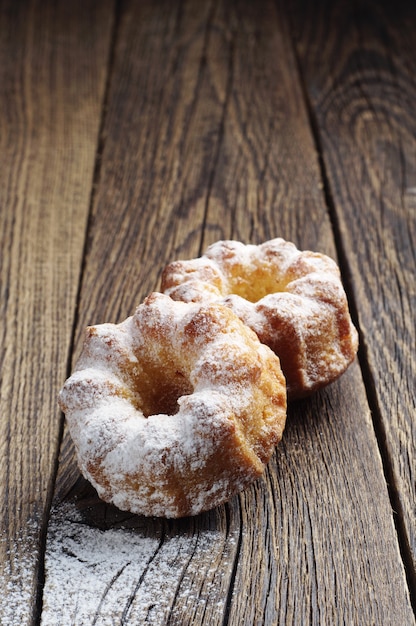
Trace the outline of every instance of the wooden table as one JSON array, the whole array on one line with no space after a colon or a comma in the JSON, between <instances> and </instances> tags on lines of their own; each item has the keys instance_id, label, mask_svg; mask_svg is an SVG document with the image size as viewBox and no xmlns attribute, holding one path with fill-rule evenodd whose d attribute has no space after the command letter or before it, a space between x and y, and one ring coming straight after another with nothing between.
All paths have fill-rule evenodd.
<instances>
[{"instance_id":1,"label":"wooden table","mask_svg":"<svg viewBox=\"0 0 416 626\"><path fill-rule=\"evenodd\" d=\"M416 586L415 410L416 2L235 0L228 1L3 0L0 13L0 146L1 340L0 483L2 500L0 538L0 625L162 624L225 625L414 625ZM172 259L197 257L208 244L225 237L256 244L279 235L301 247L327 253L338 260L360 339L359 357L340 380L310 398L290 405L286 430L263 479L224 506L196 518L171 521L134 516L104 505L80 475L56 397L80 350L85 325L125 319L150 291L158 290L161 268Z\"/></svg>"}]
</instances>

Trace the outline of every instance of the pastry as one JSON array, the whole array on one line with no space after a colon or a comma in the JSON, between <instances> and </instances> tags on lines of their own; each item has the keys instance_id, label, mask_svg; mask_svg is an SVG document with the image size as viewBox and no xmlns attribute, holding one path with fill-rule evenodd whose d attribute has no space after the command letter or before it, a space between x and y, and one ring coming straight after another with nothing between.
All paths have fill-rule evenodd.
<instances>
[{"instance_id":1,"label":"pastry","mask_svg":"<svg viewBox=\"0 0 416 626\"><path fill-rule=\"evenodd\" d=\"M309 394L337 379L353 361L358 348L358 334L351 321L346 295L342 285L337 264L326 255L314 252L298 250L295 245L277 237L260 245L246 245L237 241L220 241L210 246L200 258L172 262L163 270L161 290L176 300L205 303L217 302L228 307L257 334L261 342L267 345L279 356L282 369L286 378L288 399L298 398Z\"/></svg>"},{"instance_id":2,"label":"pastry","mask_svg":"<svg viewBox=\"0 0 416 626\"><path fill-rule=\"evenodd\" d=\"M197 514L221 504L246 487L261 475L282 435L286 417L286 388L278 357L228 308L218 303L178 303L165 294L153 293L136 309L135 314L119 324L102 324L88 328L82 353L73 373L65 383L60 395L60 405L65 414L76 449L82 474L94 485L100 497L122 509L149 516L179 517Z\"/></svg>"}]
</instances>

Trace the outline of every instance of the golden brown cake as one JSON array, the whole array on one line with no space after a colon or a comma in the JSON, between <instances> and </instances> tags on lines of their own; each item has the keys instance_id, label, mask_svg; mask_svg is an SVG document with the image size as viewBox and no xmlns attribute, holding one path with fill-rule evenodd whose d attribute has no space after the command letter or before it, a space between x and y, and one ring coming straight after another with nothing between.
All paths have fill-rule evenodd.
<instances>
[{"instance_id":1,"label":"golden brown cake","mask_svg":"<svg viewBox=\"0 0 416 626\"><path fill-rule=\"evenodd\" d=\"M299 251L293 243L277 238L259 245L248 245L235 241L220 241L210 246L202 257L186 261L177 261L170 264L163 270L161 290L176 300L188 302L219 302L234 311L243 322L256 332L261 342L267 345L279 356L282 369L286 378L288 399L303 397L337 379L354 359L358 345L358 334L351 321L346 295L341 282L339 269L335 262L325 255L308 251Z\"/></svg>"},{"instance_id":2,"label":"golden brown cake","mask_svg":"<svg viewBox=\"0 0 416 626\"><path fill-rule=\"evenodd\" d=\"M175 302L166 295L153 293L139 306L133 316L118 324L103 324L88 328L82 353L73 374L66 382L60 394L60 404L65 414L75 444L82 473L96 488L101 498L123 509L149 516L179 517L196 514L221 504L260 476L283 432L286 416L286 389L278 358L267 346L262 345L255 334L229 309L216 303L194 304Z\"/></svg>"}]
</instances>

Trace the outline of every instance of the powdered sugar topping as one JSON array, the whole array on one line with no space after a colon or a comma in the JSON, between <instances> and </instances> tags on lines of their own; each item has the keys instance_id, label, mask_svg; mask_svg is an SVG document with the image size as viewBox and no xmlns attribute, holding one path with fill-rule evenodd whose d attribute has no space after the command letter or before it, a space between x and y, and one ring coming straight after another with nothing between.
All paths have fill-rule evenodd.
<instances>
[{"instance_id":1,"label":"powdered sugar topping","mask_svg":"<svg viewBox=\"0 0 416 626\"><path fill-rule=\"evenodd\" d=\"M120 325L107 324L89 328L85 347L75 372L66 383L61 393L61 401L77 451L82 472L93 484L102 498L132 512L171 517L194 514L220 503L254 480L264 467L258 456L259 445L263 459L269 458L282 432L285 419L285 400L284 381L276 357L259 343L258 338L228 309L219 305L204 306L177 302L162 294L151 294L133 315Z\"/></svg>"}]
</instances>

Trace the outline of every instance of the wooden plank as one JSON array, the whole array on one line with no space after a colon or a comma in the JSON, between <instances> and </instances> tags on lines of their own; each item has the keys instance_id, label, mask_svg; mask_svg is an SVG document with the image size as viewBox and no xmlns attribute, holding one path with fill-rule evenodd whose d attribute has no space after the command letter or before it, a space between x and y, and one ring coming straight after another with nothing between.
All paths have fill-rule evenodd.
<instances>
[{"instance_id":1,"label":"wooden plank","mask_svg":"<svg viewBox=\"0 0 416 626\"><path fill-rule=\"evenodd\" d=\"M210 177L217 148L225 88L222 80L216 76L211 66L224 55L225 43L215 29L208 29L207 20L213 9L212 2L204 3L203 9L192 3L155 6L150 0L137 5L133 2L123 3L108 113L100 179L93 210L90 243L88 248L78 331L82 336L85 324L111 320L115 322L124 319L147 294L156 289L163 264L184 243L181 233L186 229L191 249L198 248L201 239L206 201L206 180ZM209 127L210 134L204 132Z\"/></svg>"},{"instance_id":2,"label":"wooden plank","mask_svg":"<svg viewBox=\"0 0 416 626\"><path fill-rule=\"evenodd\" d=\"M292 405L283 444L279 447L264 479L226 505L196 518L177 521L154 520L122 513L100 502L83 480L78 480L70 442L65 435L47 546L43 623L158 623L185 624L414 623L380 458L357 362L341 380L312 398ZM189 0L179 7L168 3L125 3L122 8L108 108L100 183L97 190L82 288L75 357L79 350L83 328L87 323L123 320L146 293L155 288L162 265L173 257L198 255L200 247L223 235L254 242L280 234L301 246L336 253L323 193L319 166L287 30L285 12L266 0L256 3L241 1L203 5Z\"/></svg>"},{"instance_id":3,"label":"wooden plank","mask_svg":"<svg viewBox=\"0 0 416 626\"><path fill-rule=\"evenodd\" d=\"M112 2L97 3L87 0L81 3L33 1L0 3L0 203L1 293L0 370L1 374L0 433L0 624L31 624L36 608L40 552L50 500L62 426L57 405L57 391L66 372L89 205L109 47L112 18Z\"/></svg>"},{"instance_id":4,"label":"wooden plank","mask_svg":"<svg viewBox=\"0 0 416 626\"><path fill-rule=\"evenodd\" d=\"M119 321L129 314L146 294L157 287L159 272L177 244L197 252L202 234L206 201L206 182L212 168L220 133L225 87L221 78L214 75L210 68L223 53L226 42L209 21L213 8L209 2L202 7L190 1L181 6L170 3L132 2L123 4L107 112L100 181L96 193L80 301L76 353L86 324L108 320ZM46 585L43 600L43 620L45 624L108 620L143 623L146 618L162 624L178 598L185 596L196 614L206 613L206 619L216 623L224 610L233 563L229 553L234 548L226 540L227 514L224 508L208 514L201 521L169 522L150 520L122 514L94 499L89 491L75 490L74 500L84 516L79 520L79 511L59 504L59 496L68 489L79 474L72 456L72 445L65 436L56 490L58 503L52 514L46 564ZM98 569L97 563L102 561L103 541L99 553L91 554L90 547L100 536L103 528L119 528L114 540L130 546L123 562L109 557L105 571ZM210 591L221 589L222 583L224 590L210 610L205 605ZM76 570L80 566L77 577L61 577L65 569ZM111 554L111 535L106 534L106 555ZM164 581L155 572L155 565L164 575ZM218 585L209 584L210 575ZM198 558L188 566L193 554Z\"/></svg>"},{"instance_id":5,"label":"wooden plank","mask_svg":"<svg viewBox=\"0 0 416 626\"><path fill-rule=\"evenodd\" d=\"M416 53L414 44L415 4L366 1L354 5L322 3L319 11L307 3L298 2L293 15L294 30L302 72L317 126L334 214L356 304L368 368L367 376L376 425L384 453L392 500L411 583L416 588L416 442L415 399L416 361L415 357L416 259L415 249L416 231L415 191L416 187L416 125L414 113L416 98Z\"/></svg>"},{"instance_id":6,"label":"wooden plank","mask_svg":"<svg viewBox=\"0 0 416 626\"><path fill-rule=\"evenodd\" d=\"M266 623L335 623L379 623L385 621L400 624L413 619L405 586L404 572L400 564L380 461L361 379L357 368L353 369L341 381L322 394L293 409L293 422L289 421L282 446L277 452L276 472L270 472L269 496L260 500L267 505L255 507L257 518L251 533L242 531L234 589L235 598L248 596L251 600L246 603L233 602L229 614L230 623L253 623L267 615ZM238 238L257 240L282 234L302 246L335 254L334 242L325 210L317 159L307 122L300 85L292 80L297 71L295 58L288 54L291 39L285 29L284 8L275 13L271 4L235 3L237 28L234 43L234 84L231 90L224 131L223 148L218 160L218 177L213 180L213 203L208 207L207 224L219 223L224 212L217 207L238 207L229 223L229 232ZM391 554L397 565L389 572L379 554ZM264 59L285 59L284 69L277 75L276 64L266 64ZM273 543L268 534L256 533L254 528L275 528ZM378 587L383 607L371 599L374 587ZM254 513L250 510L242 519L242 528L246 529ZM282 488L289 464L294 477ZM246 76L251 74L257 77L255 89ZM250 51L250 69L247 69L247 47ZM344 458L336 468L333 458ZM323 497L318 496L313 485L318 485ZM385 504L380 507L379 496L382 492ZM273 497L280 485L281 498ZM291 559L289 567L282 554ZM261 35L256 27L260 22L262 26ZM292 555L296 545L300 553ZM351 507L351 493L356 506Z\"/></svg>"},{"instance_id":7,"label":"wooden plank","mask_svg":"<svg viewBox=\"0 0 416 626\"><path fill-rule=\"evenodd\" d=\"M228 87L220 149L218 154L206 220L206 229L203 248L218 239L229 238L255 243L281 236L294 241L302 248L309 246L335 256L330 223L325 208L314 146L307 119L290 42L273 3L265 2L253 4L244 1L233 3L232 7L224 8L230 40L228 58L215 67L218 75L226 74Z\"/></svg>"}]
</instances>

